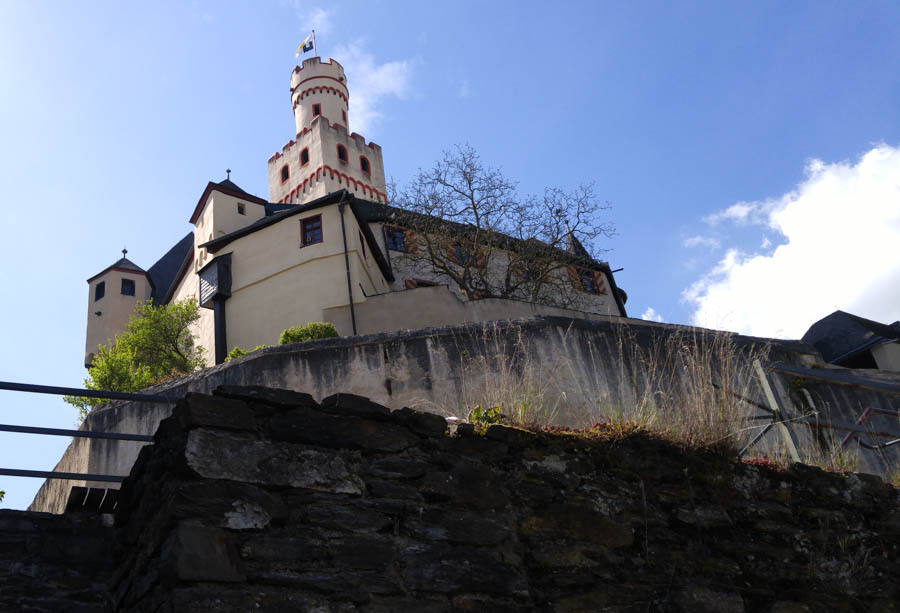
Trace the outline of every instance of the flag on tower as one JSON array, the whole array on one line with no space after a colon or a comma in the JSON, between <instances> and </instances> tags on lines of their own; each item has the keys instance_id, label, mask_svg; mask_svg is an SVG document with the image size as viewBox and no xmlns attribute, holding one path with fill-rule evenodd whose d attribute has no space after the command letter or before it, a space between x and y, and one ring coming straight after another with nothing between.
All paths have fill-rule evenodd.
<instances>
[{"instance_id":1,"label":"flag on tower","mask_svg":"<svg viewBox=\"0 0 900 613\"><path fill-rule=\"evenodd\" d=\"M299 57L300 53L305 53L309 51L314 49L315 39L315 34L314 29L299 45L295 54L295 57Z\"/></svg>"}]
</instances>

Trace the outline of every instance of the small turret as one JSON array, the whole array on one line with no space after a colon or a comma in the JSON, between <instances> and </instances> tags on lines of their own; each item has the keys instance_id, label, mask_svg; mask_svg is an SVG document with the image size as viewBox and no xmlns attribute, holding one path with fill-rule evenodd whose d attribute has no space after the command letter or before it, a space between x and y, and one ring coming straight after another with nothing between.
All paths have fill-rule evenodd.
<instances>
[{"instance_id":1,"label":"small turret","mask_svg":"<svg viewBox=\"0 0 900 613\"><path fill-rule=\"evenodd\" d=\"M152 285L148 273L125 257L128 249L122 249L123 257L96 275L87 280L89 287L85 356L85 367L89 367L100 345L106 345L117 335L122 333L138 301L147 301L151 295Z\"/></svg>"}]
</instances>

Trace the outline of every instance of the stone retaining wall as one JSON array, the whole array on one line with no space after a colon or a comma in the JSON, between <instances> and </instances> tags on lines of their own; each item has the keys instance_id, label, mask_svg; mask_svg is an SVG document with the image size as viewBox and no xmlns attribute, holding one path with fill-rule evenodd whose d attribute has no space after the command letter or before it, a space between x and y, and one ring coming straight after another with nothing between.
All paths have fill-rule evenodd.
<instances>
[{"instance_id":1,"label":"stone retaining wall","mask_svg":"<svg viewBox=\"0 0 900 613\"><path fill-rule=\"evenodd\" d=\"M450 434L443 418L406 409L392 410L358 396L337 394L318 403L309 395L291 391L225 386L212 395L189 394L161 424L153 444L143 449L120 493L114 534L91 524L90 541L71 539L83 529L70 518L20 512L15 521L44 522L30 551L66 550L65 568L37 555L26 570L17 565L24 547L0 547L0 572L35 577L56 589L74 589L70 608L57 599L37 611L187 612L254 611L380 612L563 611L766 613L853 611L871 613L895 611L900 600L900 505L899 492L876 477L860 474L833 474L798 464L787 471L736 462L732 456L681 448L639 434L622 439L603 429L591 433L533 432L495 425L480 433L466 423ZM89 559L113 550L115 565L103 575L104 589L81 610L79 586L93 585L96 568ZM0 610L23 610L39 581L12 592L0 581ZM20 528L0 517L0 544L16 542Z\"/></svg>"}]
</instances>

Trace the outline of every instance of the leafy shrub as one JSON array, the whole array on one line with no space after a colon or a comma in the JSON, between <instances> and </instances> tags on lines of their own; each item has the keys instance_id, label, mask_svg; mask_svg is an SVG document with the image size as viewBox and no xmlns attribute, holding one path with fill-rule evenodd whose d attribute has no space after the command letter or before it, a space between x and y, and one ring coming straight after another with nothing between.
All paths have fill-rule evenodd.
<instances>
[{"instance_id":1,"label":"leafy shrub","mask_svg":"<svg viewBox=\"0 0 900 613\"><path fill-rule=\"evenodd\" d=\"M324 322L310 322L304 325L291 327L284 330L280 336L279 343L281 345L328 338L335 338L339 336L336 329L333 324Z\"/></svg>"},{"instance_id":2,"label":"leafy shrub","mask_svg":"<svg viewBox=\"0 0 900 613\"><path fill-rule=\"evenodd\" d=\"M237 346L232 349L226 357L225 360L226 362L250 353L266 348L268 346L263 344L264 345L257 345L254 349L250 350L245 350Z\"/></svg>"},{"instance_id":3,"label":"leafy shrub","mask_svg":"<svg viewBox=\"0 0 900 613\"><path fill-rule=\"evenodd\" d=\"M199 310L196 300L192 299L158 306L149 301L138 303L126 326L126 330L107 346L100 345L83 384L86 389L128 392L134 392L175 377L190 373L204 366L204 348L195 344L195 338L189 328L199 319ZM64 401L78 408L81 419L85 418L92 407L104 403L103 399L71 396L65 396Z\"/></svg>"}]
</instances>

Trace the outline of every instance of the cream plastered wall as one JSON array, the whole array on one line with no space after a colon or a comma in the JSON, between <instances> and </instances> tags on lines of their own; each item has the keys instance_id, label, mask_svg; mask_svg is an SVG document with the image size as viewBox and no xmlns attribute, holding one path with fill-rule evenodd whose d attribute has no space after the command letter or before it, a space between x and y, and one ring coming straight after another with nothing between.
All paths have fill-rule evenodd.
<instances>
[{"instance_id":1,"label":"cream plastered wall","mask_svg":"<svg viewBox=\"0 0 900 613\"><path fill-rule=\"evenodd\" d=\"M364 302L355 305L358 334L368 334L470 323L522 318L540 315L566 317L601 321L612 319L615 315L585 312L572 309L565 309L517 300L491 299L468 301L462 299L445 285L393 292L371 297ZM343 306L324 310L324 321L332 323L340 330L349 328L351 319L349 307Z\"/></svg>"},{"instance_id":2,"label":"cream plastered wall","mask_svg":"<svg viewBox=\"0 0 900 613\"><path fill-rule=\"evenodd\" d=\"M871 352L876 363L880 369L900 372L900 342L894 342L874 346Z\"/></svg>"},{"instance_id":3,"label":"cream plastered wall","mask_svg":"<svg viewBox=\"0 0 900 613\"><path fill-rule=\"evenodd\" d=\"M373 143L366 143L363 137L355 133L349 134L344 126L339 124L329 124L325 118L318 117L297 136L297 141L292 141L268 160L269 198L270 202L304 203L340 189L347 189L359 197L378 202L386 202L385 174L381 147ZM348 161L344 162L338 159L337 144L343 145L347 149ZM365 173L362 169L360 157L364 157L369 161L370 173ZM308 164L301 164L301 153L304 149L308 151L309 159ZM289 178L282 182L282 170L287 165Z\"/></svg>"},{"instance_id":4,"label":"cream plastered wall","mask_svg":"<svg viewBox=\"0 0 900 613\"><path fill-rule=\"evenodd\" d=\"M247 236L237 239L219 253L232 252L232 294L225 305L228 351L237 346L250 349L260 344L275 345L284 328L322 320L325 309L349 305L349 301L340 213L336 204L291 217ZM347 207L344 214L354 303L362 304L367 296L387 291L388 287L368 248L365 258L362 253L359 228L351 211ZM323 242L301 247L301 221L320 215L322 220ZM353 334L349 325L338 328L340 335Z\"/></svg>"},{"instance_id":5,"label":"cream plastered wall","mask_svg":"<svg viewBox=\"0 0 900 613\"><path fill-rule=\"evenodd\" d=\"M343 68L337 61L330 59L326 62L322 62L318 56L304 60L301 67L295 67L291 77L291 99L295 114L296 132L300 133L313 119L312 104L321 104L322 115L328 118L332 123L336 122L348 125L349 116L346 121L342 113L348 113L349 94Z\"/></svg>"},{"instance_id":6,"label":"cream plastered wall","mask_svg":"<svg viewBox=\"0 0 900 613\"><path fill-rule=\"evenodd\" d=\"M85 354L85 365L89 364L97 353L99 345L106 345L125 330L126 325L138 301L145 301L150 298L151 286L146 276L136 272L132 273L116 270L111 270L89 283ZM121 282L123 278L133 280L135 284L135 296L129 296L121 294ZM94 301L95 289L100 282L105 282L105 296L99 300Z\"/></svg>"}]
</instances>

